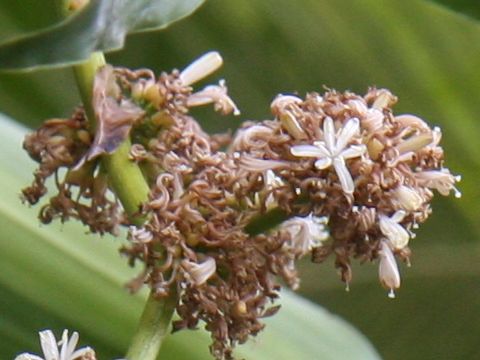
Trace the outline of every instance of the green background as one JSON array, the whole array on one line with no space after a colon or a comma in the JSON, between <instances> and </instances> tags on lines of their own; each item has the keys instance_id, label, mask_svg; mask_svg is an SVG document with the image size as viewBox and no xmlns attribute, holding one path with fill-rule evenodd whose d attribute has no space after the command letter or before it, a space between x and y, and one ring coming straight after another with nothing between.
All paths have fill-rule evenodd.
<instances>
[{"instance_id":1,"label":"green background","mask_svg":"<svg viewBox=\"0 0 480 360\"><path fill-rule=\"evenodd\" d=\"M480 359L478 342L480 331L480 188L477 183L480 172L480 100L480 26L475 21L436 4L424 1L401 0L251 0L233 1L209 0L197 13L165 31L130 36L124 50L109 55L108 60L114 64L135 68L149 67L157 71L181 68L206 51L219 50L226 63L216 78L226 78L230 93L242 111L242 119L262 120L269 117L269 102L278 93L296 93L303 95L309 91L322 91L323 86L364 93L369 86L386 87L400 97L395 113L413 113L442 128L447 167L464 177L459 186L464 196L459 200L452 197L435 199L431 219L421 227L411 245L413 255L411 268L401 267L403 285L394 301L389 300L378 283L375 264L356 265L350 292L346 294L331 262L320 265L302 264L302 294L345 318L365 334L385 359ZM79 100L69 71L58 70L22 75L0 74L0 110L27 126L37 126L44 118L66 116ZM0 5L0 40L48 25L54 21L51 1L3 1ZM219 118L209 109L195 112L209 132L235 128L241 122L233 117ZM10 309L11 327L22 316L13 313L20 299L2 289L1 309ZM21 321L35 323L35 314ZM63 321L52 318L53 326Z\"/></svg>"}]
</instances>

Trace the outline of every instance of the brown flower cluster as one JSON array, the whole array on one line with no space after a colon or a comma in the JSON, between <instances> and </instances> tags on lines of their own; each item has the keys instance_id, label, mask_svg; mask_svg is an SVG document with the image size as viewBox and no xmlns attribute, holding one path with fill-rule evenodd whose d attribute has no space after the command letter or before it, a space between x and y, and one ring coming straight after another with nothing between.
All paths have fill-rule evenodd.
<instances>
[{"instance_id":1,"label":"brown flower cluster","mask_svg":"<svg viewBox=\"0 0 480 360\"><path fill-rule=\"evenodd\" d=\"M24 147L31 157L40 164L34 175L34 180L32 185L22 190L22 198L33 206L47 193L47 179L52 176L58 193L51 197L48 203L42 206L39 216L42 223L47 224L57 217L63 222L71 218L77 219L89 227L92 232L98 232L102 234L108 232L116 234L121 218L119 205L113 194L109 192L106 174L96 168L95 164L89 163L80 168L74 168L91 146L91 137L84 111L78 108L70 119L54 119L46 121L42 127L25 138Z\"/></svg>"},{"instance_id":2,"label":"brown flower cluster","mask_svg":"<svg viewBox=\"0 0 480 360\"><path fill-rule=\"evenodd\" d=\"M274 119L258 123L245 122L231 140L228 135L209 136L189 113L191 107L210 103L222 114L240 113L227 93L224 81L194 93L190 85L216 70L223 62L217 53L208 53L181 72L163 73L157 78L148 70L133 71L106 67L98 73L94 91L94 105L99 128L91 142L83 112L77 112L72 119L51 121L25 140L25 148L40 164L33 185L24 191L25 198L34 205L45 192L45 179L54 173L59 192L41 212L43 221L55 217L80 219L95 232L113 232L121 224L129 225L129 243L121 249L131 263L142 262L145 269L128 285L133 292L147 283L157 297L167 296L173 291L179 294L177 309L180 319L174 323L174 330L194 329L203 321L212 336L211 352L218 359L231 359L233 347L258 333L264 326L260 319L274 314L279 308L272 303L279 296L280 279L295 290L299 284L294 261L310 255L314 262L321 262L332 255L344 281L348 284L352 278L350 263L352 258L372 261L378 259L380 280L392 296L401 283L395 256L408 262L410 252L408 244L416 227L428 218L434 189L446 196L452 191L460 196L454 185L459 179L443 167L443 152L439 144L441 133L413 115L394 116L392 108L397 99L387 90L371 88L365 96L329 91L324 94L310 93L303 99L290 95L279 95L271 104ZM130 224L108 188L108 182L97 163L99 155L113 152L127 136L133 141L129 157L140 166L151 188L149 199L138 211L148 219L141 228ZM63 180L59 180L60 168L65 168Z\"/></svg>"}]
</instances>

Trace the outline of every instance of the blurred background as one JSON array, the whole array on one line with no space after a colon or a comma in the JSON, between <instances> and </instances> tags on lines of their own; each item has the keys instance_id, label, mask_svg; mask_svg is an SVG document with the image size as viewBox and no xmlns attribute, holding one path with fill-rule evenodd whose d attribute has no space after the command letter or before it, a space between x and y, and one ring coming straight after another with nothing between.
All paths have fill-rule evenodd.
<instances>
[{"instance_id":1,"label":"blurred background","mask_svg":"<svg viewBox=\"0 0 480 360\"><path fill-rule=\"evenodd\" d=\"M480 27L477 22L433 2L408 0L296 0L250 0L234 1L208 0L199 11L165 31L130 36L124 50L109 55L108 60L114 64L133 68L148 67L158 72L186 66L198 56L210 50L219 50L226 63L216 77L227 79L230 93L242 111L242 119L262 120L271 117L268 104L277 93L295 93L301 96L310 91L322 92L325 87L365 93L369 86L386 87L399 97L396 113L413 113L442 128L447 168L463 177L460 187L463 198L439 198L434 201L432 217L419 230L411 245L413 251L412 268L401 267L403 284L395 300L389 300L378 282L376 264L355 265L350 292L346 293L331 262L316 266L307 262L302 264L302 295L320 304L353 324L366 335L385 359L480 359L478 341L480 329L480 187L477 180L480 175ZM68 116L72 107L79 103L70 72L55 70L32 74L0 74L0 110L30 128L39 125L45 118ZM0 7L0 41L45 26L55 21L52 1L24 0L2 0ZM209 109L195 113L209 132L234 129L241 121L233 117L219 118Z\"/></svg>"}]
</instances>

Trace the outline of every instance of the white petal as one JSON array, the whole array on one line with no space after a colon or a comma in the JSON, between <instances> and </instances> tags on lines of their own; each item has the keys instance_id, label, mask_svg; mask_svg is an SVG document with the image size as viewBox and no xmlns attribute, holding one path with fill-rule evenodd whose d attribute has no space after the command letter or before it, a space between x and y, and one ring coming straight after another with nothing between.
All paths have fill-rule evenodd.
<instances>
[{"instance_id":1,"label":"white petal","mask_svg":"<svg viewBox=\"0 0 480 360\"><path fill-rule=\"evenodd\" d=\"M86 347L79 349L72 353L70 359L75 360L82 357L86 357L86 355L90 355L90 358L94 358L95 353L93 349L89 347ZM120 360L122 359L117 359Z\"/></svg>"},{"instance_id":2,"label":"white petal","mask_svg":"<svg viewBox=\"0 0 480 360\"><path fill-rule=\"evenodd\" d=\"M272 102L271 105L271 109L275 116L276 115L280 114L287 106L292 105L299 105L303 102L302 99L296 96L279 94Z\"/></svg>"},{"instance_id":3,"label":"white petal","mask_svg":"<svg viewBox=\"0 0 480 360\"><path fill-rule=\"evenodd\" d=\"M189 96L187 100L187 106L192 107L204 105L212 103L214 104L214 109L219 112L225 115L232 113L239 116L240 112L233 100L228 96L227 91L224 80L220 80L219 85L210 85L206 87L202 90Z\"/></svg>"},{"instance_id":4,"label":"white petal","mask_svg":"<svg viewBox=\"0 0 480 360\"><path fill-rule=\"evenodd\" d=\"M352 194L354 190L354 185L353 180L346 166L344 159L340 157L335 157L333 161L333 164L335 168L337 175L339 178L343 191L348 194Z\"/></svg>"},{"instance_id":5,"label":"white petal","mask_svg":"<svg viewBox=\"0 0 480 360\"><path fill-rule=\"evenodd\" d=\"M420 208L424 201L420 194L412 188L404 185L400 185L400 186L396 188L393 192L394 197L394 201L402 208L409 211L415 211Z\"/></svg>"},{"instance_id":6,"label":"white petal","mask_svg":"<svg viewBox=\"0 0 480 360\"><path fill-rule=\"evenodd\" d=\"M216 264L215 259L208 256L206 260L199 264L192 261L186 260L182 260L182 266L190 277L193 283L197 286L204 284L216 271Z\"/></svg>"},{"instance_id":7,"label":"white petal","mask_svg":"<svg viewBox=\"0 0 480 360\"><path fill-rule=\"evenodd\" d=\"M414 115L408 114L402 114L404 115L399 115L395 117L395 122L397 122L403 126L404 127L409 127L422 130L428 132L432 131L431 130L427 123L425 121L418 117Z\"/></svg>"},{"instance_id":8,"label":"white petal","mask_svg":"<svg viewBox=\"0 0 480 360\"><path fill-rule=\"evenodd\" d=\"M388 239L392 246L396 249L401 249L408 245L409 239L410 237L407 231L399 224L391 218L380 214L380 222L379 220L380 229L382 232ZM397 211L396 216L399 212L398 218L403 211Z\"/></svg>"},{"instance_id":9,"label":"white petal","mask_svg":"<svg viewBox=\"0 0 480 360\"><path fill-rule=\"evenodd\" d=\"M333 154L335 151L335 130L334 123L331 117L326 117L324 120L323 128L324 134L324 139L327 147L329 151Z\"/></svg>"},{"instance_id":10,"label":"white petal","mask_svg":"<svg viewBox=\"0 0 480 360\"><path fill-rule=\"evenodd\" d=\"M362 119L362 125L371 131L375 131L383 125L384 116L382 112L376 109L369 109L364 119Z\"/></svg>"},{"instance_id":11,"label":"white petal","mask_svg":"<svg viewBox=\"0 0 480 360\"><path fill-rule=\"evenodd\" d=\"M291 239L286 245L298 255L305 255L315 247L320 246L322 242L329 237L329 232L325 229L325 225L329 220L325 217L316 217L311 214L306 217L294 217L283 223L281 227L287 230L290 234Z\"/></svg>"},{"instance_id":12,"label":"white petal","mask_svg":"<svg viewBox=\"0 0 480 360\"><path fill-rule=\"evenodd\" d=\"M285 184L281 178L275 175L275 174L272 170L268 170L265 172L264 179L264 183L267 189L271 189L285 185Z\"/></svg>"},{"instance_id":13,"label":"white petal","mask_svg":"<svg viewBox=\"0 0 480 360\"><path fill-rule=\"evenodd\" d=\"M17 356L16 356L14 360L44 360L44 359L36 355L27 353L23 353Z\"/></svg>"},{"instance_id":14,"label":"white petal","mask_svg":"<svg viewBox=\"0 0 480 360\"><path fill-rule=\"evenodd\" d=\"M59 358L59 354L57 344L57 342L53 333L51 330L40 331L40 341L43 353L44 353L45 359L46 360L58 360Z\"/></svg>"},{"instance_id":15,"label":"white petal","mask_svg":"<svg viewBox=\"0 0 480 360\"><path fill-rule=\"evenodd\" d=\"M406 216L406 212L402 210L398 210L391 216L391 220L397 223L401 222L405 217Z\"/></svg>"},{"instance_id":16,"label":"white petal","mask_svg":"<svg viewBox=\"0 0 480 360\"><path fill-rule=\"evenodd\" d=\"M398 267L393 254L391 250L387 244L383 240L381 244L381 249L379 253L380 257L379 272L379 277L380 281L385 288L390 289L389 297L395 297L393 290L399 288L401 281L399 272Z\"/></svg>"},{"instance_id":17,"label":"white petal","mask_svg":"<svg viewBox=\"0 0 480 360\"><path fill-rule=\"evenodd\" d=\"M349 159L359 157L365 153L367 149L366 145L361 144L363 145L353 145L342 151L339 156L343 157L345 159Z\"/></svg>"},{"instance_id":18,"label":"white petal","mask_svg":"<svg viewBox=\"0 0 480 360\"><path fill-rule=\"evenodd\" d=\"M330 158L333 154L326 146L325 142L321 141L315 141L314 144L314 146L318 147L322 152L324 155L325 156L329 156Z\"/></svg>"},{"instance_id":19,"label":"white petal","mask_svg":"<svg viewBox=\"0 0 480 360\"><path fill-rule=\"evenodd\" d=\"M331 166L332 164L332 159L329 157L325 157L317 160L314 165L318 170L322 170L327 168Z\"/></svg>"},{"instance_id":20,"label":"white petal","mask_svg":"<svg viewBox=\"0 0 480 360\"><path fill-rule=\"evenodd\" d=\"M69 360L70 358L74 359L71 356L75 350L76 347L79 339L79 334L76 332L74 332L71 337L67 342L62 345L61 352L61 359Z\"/></svg>"},{"instance_id":21,"label":"white petal","mask_svg":"<svg viewBox=\"0 0 480 360\"><path fill-rule=\"evenodd\" d=\"M363 116L367 113L368 109L364 100L349 100L347 104L348 104L348 107L359 115Z\"/></svg>"},{"instance_id":22,"label":"white petal","mask_svg":"<svg viewBox=\"0 0 480 360\"><path fill-rule=\"evenodd\" d=\"M260 172L272 169L276 169L288 166L288 163L283 161L271 160L260 159L247 155L245 155L240 158L240 165L241 167L250 171L256 171Z\"/></svg>"},{"instance_id":23,"label":"white petal","mask_svg":"<svg viewBox=\"0 0 480 360\"><path fill-rule=\"evenodd\" d=\"M283 127L287 130L287 132L291 135L296 139L304 139L308 136L307 135L295 117L291 112L285 112L281 114L280 113L279 117Z\"/></svg>"},{"instance_id":24,"label":"white petal","mask_svg":"<svg viewBox=\"0 0 480 360\"><path fill-rule=\"evenodd\" d=\"M317 157L319 158L327 156L322 148L321 148L317 146L309 145L295 145L297 146L293 146L290 150L292 154L292 155L300 157Z\"/></svg>"},{"instance_id":25,"label":"white petal","mask_svg":"<svg viewBox=\"0 0 480 360\"><path fill-rule=\"evenodd\" d=\"M342 128L337 138L336 147L336 149L337 153L342 151L357 133L358 135L359 127L359 119L357 118L353 118L347 121L347 122Z\"/></svg>"},{"instance_id":26,"label":"white petal","mask_svg":"<svg viewBox=\"0 0 480 360\"><path fill-rule=\"evenodd\" d=\"M206 77L218 69L223 64L223 60L221 56L218 52L208 52L196 60L181 72L180 77L181 82L184 86L188 86Z\"/></svg>"}]
</instances>

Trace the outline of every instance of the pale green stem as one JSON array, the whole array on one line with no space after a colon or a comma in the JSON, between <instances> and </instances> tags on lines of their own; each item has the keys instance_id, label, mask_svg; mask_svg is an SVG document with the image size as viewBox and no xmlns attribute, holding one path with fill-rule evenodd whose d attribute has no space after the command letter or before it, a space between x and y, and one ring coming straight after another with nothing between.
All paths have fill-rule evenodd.
<instances>
[{"instance_id":1,"label":"pale green stem","mask_svg":"<svg viewBox=\"0 0 480 360\"><path fill-rule=\"evenodd\" d=\"M111 187L123 206L132 223L139 226L145 222L145 217L137 217L141 204L148 201L149 187L139 167L133 162L129 160L128 155L131 144L129 139L120 145L118 149L112 154L103 156L102 165L108 176ZM140 319L137 331L133 338L127 356L127 360L156 360L163 340L167 334L177 301L177 294L173 290L168 297L159 300L150 295ZM92 54L87 61L73 67L77 84L87 116L94 130L96 126L96 121L92 103L93 88L95 75L100 68L105 65L105 59L102 53L98 52ZM61 0L58 7L64 16L69 15L67 11L69 0Z\"/></svg>"},{"instance_id":2,"label":"pale green stem","mask_svg":"<svg viewBox=\"0 0 480 360\"><path fill-rule=\"evenodd\" d=\"M133 162L129 160L128 155L131 145L130 140L125 140L113 154L104 156L102 160L102 164L108 176L110 185L122 204L132 223L139 226L144 223L145 218L136 216L140 208L140 205L148 200L149 188L139 167ZM169 326L177 301L177 295L172 291L168 297L163 299L155 299L151 294L147 302L136 333L133 338L127 356L127 360L152 360L156 359L163 340L168 331ZM94 114L91 102L94 76L97 70L105 64L103 55L96 53L86 62L74 67L78 87L82 97L87 114Z\"/></svg>"},{"instance_id":3,"label":"pale green stem","mask_svg":"<svg viewBox=\"0 0 480 360\"><path fill-rule=\"evenodd\" d=\"M151 360L156 359L163 341L169 332L169 327L177 302L176 295L172 289L170 295L166 298L161 300L155 299L151 292L144 309L138 327L126 356L127 360Z\"/></svg>"}]
</instances>

